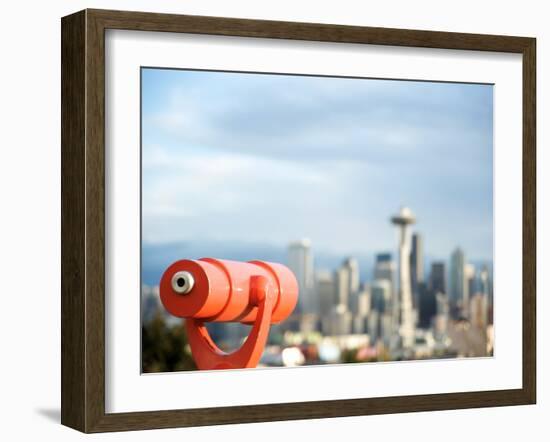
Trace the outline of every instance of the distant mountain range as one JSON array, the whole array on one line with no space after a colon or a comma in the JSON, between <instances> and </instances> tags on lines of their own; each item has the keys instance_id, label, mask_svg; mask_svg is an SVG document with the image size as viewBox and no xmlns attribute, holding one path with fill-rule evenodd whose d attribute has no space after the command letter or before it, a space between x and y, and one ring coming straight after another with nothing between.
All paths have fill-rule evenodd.
<instances>
[{"instance_id":1,"label":"distant mountain range","mask_svg":"<svg viewBox=\"0 0 550 442\"><path fill-rule=\"evenodd\" d=\"M180 259L196 259L204 257L209 257L241 261L262 260L287 264L287 248L255 243L248 243L225 241L189 241L185 242L179 242L156 244L142 243L142 283L149 285L158 285L161 276L165 269L173 262ZM315 269L335 270L348 255L337 255L318 251L313 248ZM359 262L362 279L370 279L374 260L374 254L352 254Z\"/></svg>"}]
</instances>

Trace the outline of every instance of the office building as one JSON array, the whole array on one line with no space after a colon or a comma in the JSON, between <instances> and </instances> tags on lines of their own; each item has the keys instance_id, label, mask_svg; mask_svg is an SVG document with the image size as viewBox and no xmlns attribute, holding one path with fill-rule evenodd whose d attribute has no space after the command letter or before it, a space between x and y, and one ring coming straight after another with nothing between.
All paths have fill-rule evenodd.
<instances>
[{"instance_id":1,"label":"office building","mask_svg":"<svg viewBox=\"0 0 550 442\"><path fill-rule=\"evenodd\" d=\"M443 342L447 335L449 315L449 309L448 296L440 292L436 293L436 315L433 320L433 331L434 337L436 341Z\"/></svg>"},{"instance_id":2,"label":"office building","mask_svg":"<svg viewBox=\"0 0 550 442\"><path fill-rule=\"evenodd\" d=\"M351 313L347 310L346 306L340 304L334 306L328 318L326 325L326 331L328 335L332 336L336 336L347 335L351 333L352 329L352 317Z\"/></svg>"},{"instance_id":3,"label":"office building","mask_svg":"<svg viewBox=\"0 0 550 442\"><path fill-rule=\"evenodd\" d=\"M390 284L390 292L393 293L393 286L395 279L395 264L390 253L380 253L376 255L375 264L373 276L373 280L387 280Z\"/></svg>"},{"instance_id":4,"label":"office building","mask_svg":"<svg viewBox=\"0 0 550 442\"><path fill-rule=\"evenodd\" d=\"M316 292L319 299L319 313L321 318L328 317L333 307L337 304L336 293L336 279L334 273L327 270L321 270L316 273Z\"/></svg>"},{"instance_id":5,"label":"office building","mask_svg":"<svg viewBox=\"0 0 550 442\"><path fill-rule=\"evenodd\" d=\"M398 312L398 306L397 291L395 288L395 280L396 266L391 253L380 253L376 255L373 277L373 281L380 281L384 280L388 282L390 300L386 307L392 309L392 313L397 322Z\"/></svg>"},{"instance_id":6,"label":"office building","mask_svg":"<svg viewBox=\"0 0 550 442\"><path fill-rule=\"evenodd\" d=\"M357 312L357 296L359 292L360 283L359 266L357 261L355 258L349 257L343 263L339 271L339 275L343 275L338 284L339 295L338 296L338 302L347 306L348 310L354 314Z\"/></svg>"},{"instance_id":7,"label":"office building","mask_svg":"<svg viewBox=\"0 0 550 442\"><path fill-rule=\"evenodd\" d=\"M485 295L489 298L490 290L489 272L487 266L483 266L480 272L479 279L479 291Z\"/></svg>"},{"instance_id":8,"label":"office building","mask_svg":"<svg viewBox=\"0 0 550 442\"><path fill-rule=\"evenodd\" d=\"M345 266L340 266L336 271L336 304L344 306L348 311L348 307L350 299L350 274L349 269Z\"/></svg>"},{"instance_id":9,"label":"office building","mask_svg":"<svg viewBox=\"0 0 550 442\"><path fill-rule=\"evenodd\" d=\"M488 297L481 293L477 293L470 298L470 312L469 317L471 326L480 330L485 331L487 327L488 323Z\"/></svg>"},{"instance_id":10,"label":"office building","mask_svg":"<svg viewBox=\"0 0 550 442\"><path fill-rule=\"evenodd\" d=\"M377 342L380 337L380 314L377 310L371 309L367 317L366 330L370 340L373 344Z\"/></svg>"},{"instance_id":11,"label":"office building","mask_svg":"<svg viewBox=\"0 0 550 442\"><path fill-rule=\"evenodd\" d=\"M380 279L374 281L371 286L371 310L375 310L380 313L391 313L392 306L391 285L390 281L384 279Z\"/></svg>"},{"instance_id":12,"label":"office building","mask_svg":"<svg viewBox=\"0 0 550 442\"><path fill-rule=\"evenodd\" d=\"M464 271L466 283L466 292L463 303L465 312L464 317L469 318L469 301L471 297L479 291L479 281L476 274L476 269L474 265L470 263L466 263L465 266Z\"/></svg>"},{"instance_id":13,"label":"office building","mask_svg":"<svg viewBox=\"0 0 550 442\"><path fill-rule=\"evenodd\" d=\"M431 266L430 278L429 283L429 288L436 293L443 293L447 294L446 278L445 263L443 262L434 262Z\"/></svg>"},{"instance_id":14,"label":"office building","mask_svg":"<svg viewBox=\"0 0 550 442\"><path fill-rule=\"evenodd\" d=\"M370 287L364 284L361 288L356 297L356 303L353 307L352 311L353 317L353 332L357 334L361 334L368 333L367 326L368 320L368 316L370 312L371 306L371 298Z\"/></svg>"},{"instance_id":15,"label":"office building","mask_svg":"<svg viewBox=\"0 0 550 442\"><path fill-rule=\"evenodd\" d=\"M450 287L449 300L453 309L459 312L463 316L464 316L468 307L468 289L465 269L466 265L464 252L459 247L452 252L450 263Z\"/></svg>"},{"instance_id":16,"label":"office building","mask_svg":"<svg viewBox=\"0 0 550 442\"><path fill-rule=\"evenodd\" d=\"M411 280L411 288L413 295L413 307L418 309L419 297L419 285L424 283L424 269L423 246L422 236L418 233L412 235L410 260Z\"/></svg>"},{"instance_id":17,"label":"office building","mask_svg":"<svg viewBox=\"0 0 550 442\"><path fill-rule=\"evenodd\" d=\"M311 242L307 239L303 239L289 244L288 253L288 266L293 272L297 280L299 288L299 302L297 308L297 313L307 314L305 313L317 314L319 308L317 299L314 292L314 271L313 258L311 250Z\"/></svg>"},{"instance_id":18,"label":"office building","mask_svg":"<svg viewBox=\"0 0 550 442\"><path fill-rule=\"evenodd\" d=\"M433 320L437 313L437 307L436 296L438 293L423 283L421 283L418 288L419 294L418 317L418 326L423 329L428 329L432 327Z\"/></svg>"}]
</instances>

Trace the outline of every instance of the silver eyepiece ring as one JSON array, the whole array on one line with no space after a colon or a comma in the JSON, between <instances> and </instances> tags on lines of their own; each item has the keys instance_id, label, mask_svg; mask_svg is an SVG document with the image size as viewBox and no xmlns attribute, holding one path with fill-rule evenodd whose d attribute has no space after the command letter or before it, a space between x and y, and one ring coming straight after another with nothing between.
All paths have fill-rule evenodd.
<instances>
[{"instance_id":1,"label":"silver eyepiece ring","mask_svg":"<svg viewBox=\"0 0 550 442\"><path fill-rule=\"evenodd\" d=\"M171 280L171 284L173 289L176 293L182 294L186 294L190 292L193 288L195 283L194 278L192 274L186 271L179 271L174 274Z\"/></svg>"}]
</instances>

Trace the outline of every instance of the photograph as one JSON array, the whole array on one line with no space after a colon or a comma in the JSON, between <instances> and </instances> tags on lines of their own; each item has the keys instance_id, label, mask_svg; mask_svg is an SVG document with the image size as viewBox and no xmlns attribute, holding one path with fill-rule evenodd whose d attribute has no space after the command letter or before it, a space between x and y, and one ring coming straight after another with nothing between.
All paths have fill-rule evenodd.
<instances>
[{"instance_id":1,"label":"photograph","mask_svg":"<svg viewBox=\"0 0 550 442\"><path fill-rule=\"evenodd\" d=\"M493 154L494 84L267 73L141 67L141 294L141 339L141 373L155 373L224 368L299 367L331 364L405 362L417 360L494 357L493 282ZM229 363L212 362L216 354L239 361Z\"/></svg>"}]
</instances>

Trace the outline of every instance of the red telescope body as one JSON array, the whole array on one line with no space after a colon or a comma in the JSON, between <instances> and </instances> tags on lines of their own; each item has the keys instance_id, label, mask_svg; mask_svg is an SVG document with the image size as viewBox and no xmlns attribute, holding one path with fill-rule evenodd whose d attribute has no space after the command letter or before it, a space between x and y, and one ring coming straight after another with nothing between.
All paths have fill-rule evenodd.
<instances>
[{"instance_id":1,"label":"red telescope body","mask_svg":"<svg viewBox=\"0 0 550 442\"><path fill-rule=\"evenodd\" d=\"M196 260L178 260L168 267L161 278L160 287L160 297L165 308L174 316L186 318L186 327L193 357L199 369L238 368L255 367L259 361L269 333L269 326L285 320L295 308L298 297L298 286L295 276L288 268L280 264L261 261L240 262L207 258ZM252 329L248 338L241 348L230 354L222 352L211 339L205 326L204 322L239 322L252 325Z\"/></svg>"}]
</instances>

